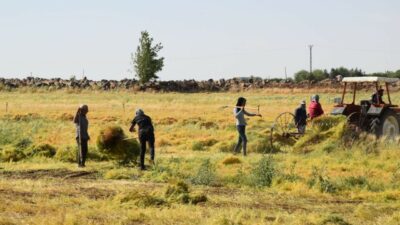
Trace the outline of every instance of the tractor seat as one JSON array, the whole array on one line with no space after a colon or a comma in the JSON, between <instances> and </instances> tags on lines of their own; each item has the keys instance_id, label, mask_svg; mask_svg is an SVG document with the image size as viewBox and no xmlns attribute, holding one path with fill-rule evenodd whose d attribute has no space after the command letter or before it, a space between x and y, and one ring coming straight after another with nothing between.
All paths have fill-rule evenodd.
<instances>
[{"instance_id":1,"label":"tractor seat","mask_svg":"<svg viewBox=\"0 0 400 225\"><path fill-rule=\"evenodd\" d=\"M360 100L361 109L361 113L362 115L366 115L371 105L371 101L367 100L362 100L361 102Z\"/></svg>"},{"instance_id":2,"label":"tractor seat","mask_svg":"<svg viewBox=\"0 0 400 225\"><path fill-rule=\"evenodd\" d=\"M371 101L369 100L361 100L360 103L361 106L365 106L369 107L371 105Z\"/></svg>"}]
</instances>

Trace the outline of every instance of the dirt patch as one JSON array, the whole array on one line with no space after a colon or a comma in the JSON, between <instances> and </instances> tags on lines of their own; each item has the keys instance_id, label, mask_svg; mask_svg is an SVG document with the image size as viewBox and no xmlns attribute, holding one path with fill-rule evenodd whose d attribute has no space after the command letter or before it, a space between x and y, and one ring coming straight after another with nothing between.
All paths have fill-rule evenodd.
<instances>
[{"instance_id":1,"label":"dirt patch","mask_svg":"<svg viewBox=\"0 0 400 225\"><path fill-rule=\"evenodd\" d=\"M44 169L46 170L35 170L13 171L1 171L0 174L1 177L12 179L37 179L50 178L71 179L96 179L99 175L97 172L93 171L73 171L65 169L56 169L50 170Z\"/></svg>"},{"instance_id":2,"label":"dirt patch","mask_svg":"<svg viewBox=\"0 0 400 225\"><path fill-rule=\"evenodd\" d=\"M108 190L104 189L100 189L91 187L92 188L80 188L78 189L79 193L80 193L86 196L90 199L96 200L99 199L104 199L115 196L115 191Z\"/></svg>"},{"instance_id":3,"label":"dirt patch","mask_svg":"<svg viewBox=\"0 0 400 225\"><path fill-rule=\"evenodd\" d=\"M47 198L51 199L58 198L65 196L70 197L86 197L92 200L104 199L115 196L115 191L95 188L91 187L92 188L86 188L80 187L80 188L68 190L69 191L54 191L48 192L50 191L38 192L29 192L7 189L0 189L0 195L6 199L10 199L10 200L22 198L26 202L34 204L35 203L32 198L40 197Z\"/></svg>"},{"instance_id":4,"label":"dirt patch","mask_svg":"<svg viewBox=\"0 0 400 225\"><path fill-rule=\"evenodd\" d=\"M308 209L298 205L294 205L282 203L276 203L272 202L266 203L255 202L249 203L244 203L228 202L220 201L222 202L218 202L208 203L203 206L209 207L222 208L240 208L247 209L268 210L279 209L292 213L296 211L308 211L306 210Z\"/></svg>"}]
</instances>

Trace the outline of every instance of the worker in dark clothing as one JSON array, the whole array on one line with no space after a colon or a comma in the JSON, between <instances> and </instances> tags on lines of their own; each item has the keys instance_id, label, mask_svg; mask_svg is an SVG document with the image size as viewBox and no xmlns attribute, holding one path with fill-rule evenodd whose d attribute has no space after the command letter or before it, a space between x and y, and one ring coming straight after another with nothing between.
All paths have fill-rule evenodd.
<instances>
[{"instance_id":1,"label":"worker in dark clothing","mask_svg":"<svg viewBox=\"0 0 400 225\"><path fill-rule=\"evenodd\" d=\"M140 166L141 170L145 170L146 168L144 163L146 148L146 143L149 142L150 152L151 161L153 164L155 155L154 143L155 141L154 130L151 119L150 117L144 114L143 110L139 109L136 111L136 115L134 118L131 123L131 126L129 130L130 132L134 132L135 130L134 128L136 124L138 125L139 129L138 136L139 134L139 139L141 147L140 154Z\"/></svg>"},{"instance_id":2,"label":"worker in dark clothing","mask_svg":"<svg viewBox=\"0 0 400 225\"><path fill-rule=\"evenodd\" d=\"M304 134L306 129L307 120L306 103L304 100L300 102L300 106L295 110L295 124L300 134Z\"/></svg>"},{"instance_id":3,"label":"worker in dark clothing","mask_svg":"<svg viewBox=\"0 0 400 225\"><path fill-rule=\"evenodd\" d=\"M371 99L371 103L374 104L386 104L383 100L382 98L384 93L384 91L382 88L380 89L375 93L372 95Z\"/></svg>"},{"instance_id":4,"label":"worker in dark clothing","mask_svg":"<svg viewBox=\"0 0 400 225\"><path fill-rule=\"evenodd\" d=\"M74 122L76 126L76 138L78 146L77 159L79 168L80 167L85 167L85 163L87 155L88 149L88 142L90 139L90 137L88 133L88 127L89 123L86 116L89 110L87 105L81 105L78 109L76 114L74 118Z\"/></svg>"}]
</instances>

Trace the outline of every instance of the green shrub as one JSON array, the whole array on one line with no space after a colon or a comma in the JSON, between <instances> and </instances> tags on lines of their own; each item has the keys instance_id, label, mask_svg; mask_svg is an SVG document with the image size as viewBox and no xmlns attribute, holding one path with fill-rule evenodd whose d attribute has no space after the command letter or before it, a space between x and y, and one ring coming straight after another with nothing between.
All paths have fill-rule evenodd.
<instances>
[{"instance_id":1,"label":"green shrub","mask_svg":"<svg viewBox=\"0 0 400 225\"><path fill-rule=\"evenodd\" d=\"M100 131L100 133L97 139L97 147L99 151L107 157L117 160L118 164L125 165L135 162L140 152L140 147L138 142L134 139L127 139L121 127L115 126L109 126Z\"/></svg>"},{"instance_id":2,"label":"green shrub","mask_svg":"<svg viewBox=\"0 0 400 225\"><path fill-rule=\"evenodd\" d=\"M252 174L251 185L254 186L265 187L263 186L269 187L271 186L273 179L276 174L275 163L272 157L263 156L254 168L253 167Z\"/></svg>"},{"instance_id":3,"label":"green shrub","mask_svg":"<svg viewBox=\"0 0 400 225\"><path fill-rule=\"evenodd\" d=\"M213 165L211 164L210 159L207 159L203 161L199 168L197 173L192 177L191 181L193 184L200 185L211 185L216 179L215 169Z\"/></svg>"},{"instance_id":4,"label":"green shrub","mask_svg":"<svg viewBox=\"0 0 400 225\"><path fill-rule=\"evenodd\" d=\"M56 148L49 144L38 144L40 145L36 145L32 146L26 150L26 155L29 157L37 157L35 156L42 157L53 157L56 153Z\"/></svg>"}]
</instances>

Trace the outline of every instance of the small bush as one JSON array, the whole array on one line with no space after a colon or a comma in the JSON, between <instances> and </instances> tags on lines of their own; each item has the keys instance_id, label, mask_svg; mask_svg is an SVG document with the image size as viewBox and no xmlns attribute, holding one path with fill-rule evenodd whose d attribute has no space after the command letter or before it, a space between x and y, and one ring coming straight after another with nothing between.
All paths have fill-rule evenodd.
<instances>
[{"instance_id":1,"label":"small bush","mask_svg":"<svg viewBox=\"0 0 400 225\"><path fill-rule=\"evenodd\" d=\"M106 156L112 159L117 160L119 164L124 165L135 162L138 156L140 151L140 147L138 142L134 139L127 139L121 127L115 126L110 126L100 131L100 133L97 139L97 146L99 151Z\"/></svg>"},{"instance_id":2,"label":"small bush","mask_svg":"<svg viewBox=\"0 0 400 225\"><path fill-rule=\"evenodd\" d=\"M263 186L269 187L271 186L273 179L276 174L275 164L272 157L268 157L264 156L260 160L254 168L253 167L252 174L251 185L254 186L265 187Z\"/></svg>"},{"instance_id":3,"label":"small bush","mask_svg":"<svg viewBox=\"0 0 400 225\"><path fill-rule=\"evenodd\" d=\"M42 157L53 157L56 153L56 148L49 144L38 144L40 145L35 145L27 149L26 154L27 156L32 157L37 157L35 156Z\"/></svg>"},{"instance_id":4,"label":"small bush","mask_svg":"<svg viewBox=\"0 0 400 225\"><path fill-rule=\"evenodd\" d=\"M200 185L211 185L216 179L215 169L213 165L211 164L210 159L207 159L203 161L199 168L197 173L192 177L191 181L193 184Z\"/></svg>"}]
</instances>

